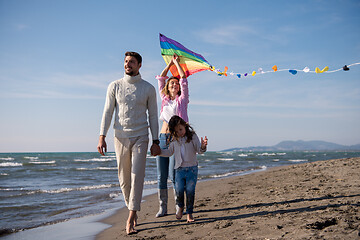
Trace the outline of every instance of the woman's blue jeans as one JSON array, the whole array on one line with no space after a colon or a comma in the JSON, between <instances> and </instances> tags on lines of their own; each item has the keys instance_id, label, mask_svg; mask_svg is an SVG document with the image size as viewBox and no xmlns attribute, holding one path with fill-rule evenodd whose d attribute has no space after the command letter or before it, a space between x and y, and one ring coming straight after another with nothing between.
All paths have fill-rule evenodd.
<instances>
[{"instance_id":1,"label":"woman's blue jeans","mask_svg":"<svg viewBox=\"0 0 360 240\"><path fill-rule=\"evenodd\" d=\"M157 168L158 184L158 189L167 189L167 182L168 178L174 183L175 179L174 176L174 166L175 164L174 159L174 155L170 156L172 157L163 157L157 156L156 159ZM170 134L160 133L159 138L160 141L160 145L159 145L161 149L167 149L169 146L169 142Z\"/></svg>"},{"instance_id":2,"label":"woman's blue jeans","mask_svg":"<svg viewBox=\"0 0 360 240\"><path fill-rule=\"evenodd\" d=\"M176 169L175 170L175 189L177 198L176 199L176 203L180 208L184 208L184 192L186 192L186 206L187 214L192 214L193 212L194 203L195 197L195 190L197 181L198 171L198 166L195 166L191 167L180 167Z\"/></svg>"}]
</instances>

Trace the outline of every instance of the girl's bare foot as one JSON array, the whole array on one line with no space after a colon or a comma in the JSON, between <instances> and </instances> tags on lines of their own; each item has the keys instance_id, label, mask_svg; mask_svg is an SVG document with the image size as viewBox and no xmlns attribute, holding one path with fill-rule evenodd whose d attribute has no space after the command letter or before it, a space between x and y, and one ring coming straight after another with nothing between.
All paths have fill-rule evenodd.
<instances>
[{"instance_id":1,"label":"girl's bare foot","mask_svg":"<svg viewBox=\"0 0 360 240\"><path fill-rule=\"evenodd\" d=\"M192 215L193 214L188 214L187 217L187 223L191 223L195 221Z\"/></svg>"},{"instance_id":2,"label":"girl's bare foot","mask_svg":"<svg viewBox=\"0 0 360 240\"><path fill-rule=\"evenodd\" d=\"M180 208L180 206L177 210L176 215L176 219L180 220L182 218L183 212L183 208Z\"/></svg>"}]
</instances>

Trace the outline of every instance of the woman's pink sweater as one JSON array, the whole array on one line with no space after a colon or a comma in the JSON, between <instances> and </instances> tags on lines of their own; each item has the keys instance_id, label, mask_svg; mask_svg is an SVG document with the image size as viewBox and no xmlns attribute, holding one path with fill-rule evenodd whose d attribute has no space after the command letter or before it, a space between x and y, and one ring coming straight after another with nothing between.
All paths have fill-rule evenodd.
<instances>
[{"instance_id":1,"label":"woman's pink sweater","mask_svg":"<svg viewBox=\"0 0 360 240\"><path fill-rule=\"evenodd\" d=\"M187 107L189 102L189 98L188 83L187 78L180 78L179 85L180 83L181 96L177 95L175 100L178 108L178 112L179 116L187 122L189 122L187 111ZM167 75L166 77L162 77L158 75L156 78L158 82L159 91L162 102L160 114L163 110L163 106L167 104L169 102L170 98L170 97L166 95L161 93L162 90L165 86L166 80L168 79Z\"/></svg>"}]
</instances>

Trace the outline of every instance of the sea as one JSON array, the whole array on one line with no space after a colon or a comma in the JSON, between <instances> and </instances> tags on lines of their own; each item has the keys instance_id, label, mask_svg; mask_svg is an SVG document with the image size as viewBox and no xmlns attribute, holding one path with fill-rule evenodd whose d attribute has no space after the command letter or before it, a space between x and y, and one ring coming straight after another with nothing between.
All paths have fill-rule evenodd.
<instances>
[{"instance_id":1,"label":"sea","mask_svg":"<svg viewBox=\"0 0 360 240\"><path fill-rule=\"evenodd\" d=\"M0 153L0 236L10 235L16 232L59 223L92 215L97 215L113 209L124 207L124 203L118 181L115 153L109 153L104 156L94 152L46 152L42 153ZM203 181L263 171L269 168L324 160L360 157L360 152L313 152L309 151L291 152L255 152L233 151L210 151L198 156L199 166L198 181ZM155 193L157 188L156 158L148 154L147 158L144 191L150 193Z\"/></svg>"}]
</instances>

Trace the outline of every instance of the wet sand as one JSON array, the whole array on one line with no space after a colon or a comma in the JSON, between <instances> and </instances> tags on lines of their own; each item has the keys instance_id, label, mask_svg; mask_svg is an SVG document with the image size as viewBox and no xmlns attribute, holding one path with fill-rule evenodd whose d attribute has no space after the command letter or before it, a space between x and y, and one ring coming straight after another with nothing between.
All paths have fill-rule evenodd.
<instances>
[{"instance_id":1,"label":"wet sand","mask_svg":"<svg viewBox=\"0 0 360 240\"><path fill-rule=\"evenodd\" d=\"M268 170L247 175L202 182L197 183L194 212L195 223L187 224L185 214L182 220L176 220L173 196L173 190L169 188L169 215L161 218L154 218L158 208L157 195L151 195L144 198L138 221L137 234L126 236L125 227L128 212L126 208L120 210L115 214L101 221L112 226L96 236L97 240L126 239L360 239L360 158L348 158L323 161L273 168Z\"/></svg>"}]
</instances>

